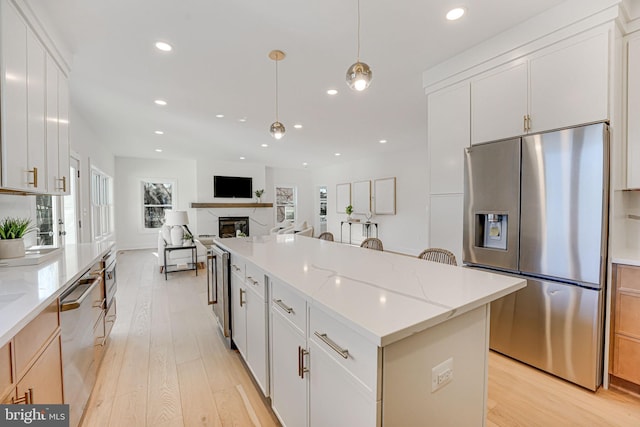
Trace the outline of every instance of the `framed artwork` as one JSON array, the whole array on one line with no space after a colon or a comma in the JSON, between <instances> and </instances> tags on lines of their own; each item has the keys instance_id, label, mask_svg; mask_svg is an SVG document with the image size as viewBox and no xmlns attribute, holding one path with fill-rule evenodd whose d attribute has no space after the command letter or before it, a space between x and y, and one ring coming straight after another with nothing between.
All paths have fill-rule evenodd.
<instances>
[{"instance_id":1,"label":"framed artwork","mask_svg":"<svg viewBox=\"0 0 640 427\"><path fill-rule=\"evenodd\" d=\"M374 180L374 206L376 215L396 215L396 177L386 178Z\"/></svg>"},{"instance_id":2,"label":"framed artwork","mask_svg":"<svg viewBox=\"0 0 640 427\"><path fill-rule=\"evenodd\" d=\"M353 182L353 212L359 214L366 214L371 211L371 180L365 181Z\"/></svg>"},{"instance_id":3,"label":"framed artwork","mask_svg":"<svg viewBox=\"0 0 640 427\"><path fill-rule=\"evenodd\" d=\"M346 213L345 210L347 206L351 204L351 183L346 183L342 184L336 184L336 213Z\"/></svg>"}]
</instances>

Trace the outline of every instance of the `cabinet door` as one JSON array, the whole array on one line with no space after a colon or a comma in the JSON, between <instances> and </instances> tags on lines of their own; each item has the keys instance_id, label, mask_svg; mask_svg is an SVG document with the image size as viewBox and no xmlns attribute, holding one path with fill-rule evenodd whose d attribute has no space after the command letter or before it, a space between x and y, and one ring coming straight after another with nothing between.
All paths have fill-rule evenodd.
<instances>
[{"instance_id":1,"label":"cabinet door","mask_svg":"<svg viewBox=\"0 0 640 427\"><path fill-rule=\"evenodd\" d=\"M231 273L231 298L232 338L234 343L245 360L247 360L247 335L246 314L246 290L244 286L244 281L235 274Z\"/></svg>"},{"instance_id":2,"label":"cabinet door","mask_svg":"<svg viewBox=\"0 0 640 427\"><path fill-rule=\"evenodd\" d=\"M29 185L28 186L32 191L45 192L47 172L45 161L45 81L45 49L32 31L27 28L27 89L28 111L28 146L27 165Z\"/></svg>"},{"instance_id":3,"label":"cabinet door","mask_svg":"<svg viewBox=\"0 0 640 427\"><path fill-rule=\"evenodd\" d=\"M627 182L626 188L640 188L640 152L640 35L628 40L627 87Z\"/></svg>"},{"instance_id":4,"label":"cabinet door","mask_svg":"<svg viewBox=\"0 0 640 427\"><path fill-rule=\"evenodd\" d=\"M267 363L267 314L265 300L256 294L253 290L249 289L245 294L246 302L246 324L247 330L246 334L247 348L247 363L252 371L254 376L265 396L268 396Z\"/></svg>"},{"instance_id":5,"label":"cabinet door","mask_svg":"<svg viewBox=\"0 0 640 427\"><path fill-rule=\"evenodd\" d=\"M58 106L58 68L52 57L47 56L46 63L46 136L47 158L47 180L46 184L47 190L50 194L57 194L59 173L58 169L59 165L59 146L58 139L59 135L58 130L59 125Z\"/></svg>"},{"instance_id":6,"label":"cabinet door","mask_svg":"<svg viewBox=\"0 0 640 427\"><path fill-rule=\"evenodd\" d=\"M63 404L62 385L62 366L61 355L60 338L58 335L49 345L34 364L19 382L17 385L17 392L18 396L22 396L31 389L32 391L32 404Z\"/></svg>"},{"instance_id":7,"label":"cabinet door","mask_svg":"<svg viewBox=\"0 0 640 427\"><path fill-rule=\"evenodd\" d=\"M309 343L310 357L310 367L309 414L311 427L336 426L375 426L380 425L379 412L379 406L358 380L331 357L311 339Z\"/></svg>"},{"instance_id":8,"label":"cabinet door","mask_svg":"<svg viewBox=\"0 0 640 427\"><path fill-rule=\"evenodd\" d=\"M69 104L69 91L68 80L60 70L58 73L58 110L59 120L58 157L59 161L58 165L59 177L62 181L58 181L58 188L62 193L66 195L70 194L70 163L69 159L70 153L70 144L69 129L70 125Z\"/></svg>"},{"instance_id":9,"label":"cabinet door","mask_svg":"<svg viewBox=\"0 0 640 427\"><path fill-rule=\"evenodd\" d=\"M428 134L430 174L430 194L455 193L460 193L464 192L463 183L464 169L463 171L464 148L470 145L470 89L469 82L429 94L428 99Z\"/></svg>"},{"instance_id":10,"label":"cabinet door","mask_svg":"<svg viewBox=\"0 0 640 427\"><path fill-rule=\"evenodd\" d=\"M485 142L525 134L524 118L527 114L527 64L524 60L483 74L471 82L471 136L472 144Z\"/></svg>"},{"instance_id":11,"label":"cabinet door","mask_svg":"<svg viewBox=\"0 0 640 427\"><path fill-rule=\"evenodd\" d=\"M550 130L570 126L604 120L608 119L608 33L604 32L581 40L573 41L567 46L549 48L530 59L530 133Z\"/></svg>"},{"instance_id":12,"label":"cabinet door","mask_svg":"<svg viewBox=\"0 0 640 427\"><path fill-rule=\"evenodd\" d=\"M284 426L291 427L302 427L307 425L307 372L303 379L299 374L299 349L307 349L304 337L293 325L273 309L272 314L272 328L271 345L272 359L271 395L272 407ZM305 355L305 366L308 365Z\"/></svg>"},{"instance_id":13,"label":"cabinet door","mask_svg":"<svg viewBox=\"0 0 640 427\"><path fill-rule=\"evenodd\" d=\"M2 132L2 187L17 189L27 189L27 114L27 28L16 10L10 2L2 2L1 8L2 54L2 109L0 107Z\"/></svg>"}]
</instances>

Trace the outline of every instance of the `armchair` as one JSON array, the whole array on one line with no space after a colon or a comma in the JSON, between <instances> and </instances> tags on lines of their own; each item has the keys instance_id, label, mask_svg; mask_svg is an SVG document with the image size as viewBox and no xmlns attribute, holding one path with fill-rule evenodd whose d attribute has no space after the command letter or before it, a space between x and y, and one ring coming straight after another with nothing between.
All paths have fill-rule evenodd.
<instances>
[{"instance_id":1,"label":"armchair","mask_svg":"<svg viewBox=\"0 0 640 427\"><path fill-rule=\"evenodd\" d=\"M271 228L269 234L282 234L281 232L286 229L292 228L293 226L293 221L289 220L284 220L284 221L276 225L275 227Z\"/></svg>"},{"instance_id":2,"label":"armchair","mask_svg":"<svg viewBox=\"0 0 640 427\"><path fill-rule=\"evenodd\" d=\"M157 245L158 243L158 264L160 268L160 273L162 273L164 269L164 248L167 244L171 245L171 235L170 231L171 227L163 225L159 231ZM191 261L191 250L175 250L167 253L167 264L185 264ZM206 262L207 249L199 240L194 239L194 243L196 246L197 259L196 261L201 268Z\"/></svg>"},{"instance_id":3,"label":"armchair","mask_svg":"<svg viewBox=\"0 0 640 427\"><path fill-rule=\"evenodd\" d=\"M293 226L282 230L277 234L295 234L312 237L314 229L312 225L308 225L306 221L296 222Z\"/></svg>"}]
</instances>

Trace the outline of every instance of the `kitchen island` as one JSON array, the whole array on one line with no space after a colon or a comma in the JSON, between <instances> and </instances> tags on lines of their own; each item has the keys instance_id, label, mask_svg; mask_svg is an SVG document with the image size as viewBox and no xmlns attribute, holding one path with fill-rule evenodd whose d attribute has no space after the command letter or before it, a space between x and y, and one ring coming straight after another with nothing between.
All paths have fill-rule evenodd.
<instances>
[{"instance_id":1,"label":"kitchen island","mask_svg":"<svg viewBox=\"0 0 640 427\"><path fill-rule=\"evenodd\" d=\"M285 426L357 425L361 426L484 425L486 409L489 318L489 303L525 286L525 280L429 262L406 256L370 250L294 235L221 239L216 243L231 252L231 299L232 337L259 386L271 398L273 410Z\"/></svg>"}]
</instances>

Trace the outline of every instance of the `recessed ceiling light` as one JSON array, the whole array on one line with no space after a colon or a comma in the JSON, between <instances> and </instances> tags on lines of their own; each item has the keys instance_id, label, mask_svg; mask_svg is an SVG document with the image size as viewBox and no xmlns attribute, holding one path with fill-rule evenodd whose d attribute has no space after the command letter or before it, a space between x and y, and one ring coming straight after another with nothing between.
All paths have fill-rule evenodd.
<instances>
[{"instance_id":1,"label":"recessed ceiling light","mask_svg":"<svg viewBox=\"0 0 640 427\"><path fill-rule=\"evenodd\" d=\"M242 156L238 159L243 160L245 160L245 158L246 157Z\"/></svg>"},{"instance_id":2,"label":"recessed ceiling light","mask_svg":"<svg viewBox=\"0 0 640 427\"><path fill-rule=\"evenodd\" d=\"M162 149L155 149L155 151L159 153L163 151Z\"/></svg>"},{"instance_id":3,"label":"recessed ceiling light","mask_svg":"<svg viewBox=\"0 0 640 427\"><path fill-rule=\"evenodd\" d=\"M337 153L336 151L335 156L339 156L342 154L338 152Z\"/></svg>"},{"instance_id":4,"label":"recessed ceiling light","mask_svg":"<svg viewBox=\"0 0 640 427\"><path fill-rule=\"evenodd\" d=\"M264 143L260 145L262 146L260 147L264 147L264 148L268 147L268 144Z\"/></svg>"},{"instance_id":5,"label":"recessed ceiling light","mask_svg":"<svg viewBox=\"0 0 640 427\"><path fill-rule=\"evenodd\" d=\"M303 166L308 166L308 163L307 162L303 162Z\"/></svg>"},{"instance_id":6,"label":"recessed ceiling light","mask_svg":"<svg viewBox=\"0 0 640 427\"><path fill-rule=\"evenodd\" d=\"M243 123L247 121L247 118L245 117L241 117L243 118L239 118L238 121L239 122Z\"/></svg>"},{"instance_id":7,"label":"recessed ceiling light","mask_svg":"<svg viewBox=\"0 0 640 427\"><path fill-rule=\"evenodd\" d=\"M160 99L157 99L153 102L156 104L160 106L166 106L167 104L168 103L164 100Z\"/></svg>"},{"instance_id":8,"label":"recessed ceiling light","mask_svg":"<svg viewBox=\"0 0 640 427\"><path fill-rule=\"evenodd\" d=\"M382 139L378 141L380 142L379 143L383 144L387 143L387 140L386 139Z\"/></svg>"},{"instance_id":9,"label":"recessed ceiling light","mask_svg":"<svg viewBox=\"0 0 640 427\"><path fill-rule=\"evenodd\" d=\"M456 20L460 18L464 15L466 9L462 8L455 8L451 10L446 14L446 19L449 20Z\"/></svg>"},{"instance_id":10,"label":"recessed ceiling light","mask_svg":"<svg viewBox=\"0 0 640 427\"><path fill-rule=\"evenodd\" d=\"M164 133L164 131L157 130L153 132L158 135L163 135Z\"/></svg>"},{"instance_id":11,"label":"recessed ceiling light","mask_svg":"<svg viewBox=\"0 0 640 427\"><path fill-rule=\"evenodd\" d=\"M293 127L297 129L301 129L303 126L300 124L294 124L294 125Z\"/></svg>"},{"instance_id":12,"label":"recessed ceiling light","mask_svg":"<svg viewBox=\"0 0 640 427\"><path fill-rule=\"evenodd\" d=\"M216 114L216 116L214 117L219 118L224 118L224 115L222 114Z\"/></svg>"},{"instance_id":13,"label":"recessed ceiling light","mask_svg":"<svg viewBox=\"0 0 640 427\"><path fill-rule=\"evenodd\" d=\"M335 95L339 92L335 89L329 89L328 91L327 89L327 94L330 95Z\"/></svg>"},{"instance_id":14,"label":"recessed ceiling light","mask_svg":"<svg viewBox=\"0 0 640 427\"><path fill-rule=\"evenodd\" d=\"M155 47L160 50L164 52L168 52L172 50L172 46L169 44L168 43L159 41L155 43Z\"/></svg>"}]
</instances>

